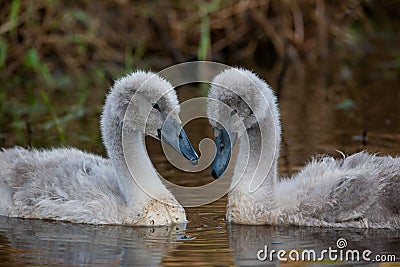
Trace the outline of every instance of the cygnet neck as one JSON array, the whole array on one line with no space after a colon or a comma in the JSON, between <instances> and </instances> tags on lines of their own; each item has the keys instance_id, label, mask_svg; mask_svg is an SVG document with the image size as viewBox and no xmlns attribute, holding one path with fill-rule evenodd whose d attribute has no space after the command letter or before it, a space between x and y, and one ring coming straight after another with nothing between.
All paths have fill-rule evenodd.
<instances>
[{"instance_id":1,"label":"cygnet neck","mask_svg":"<svg viewBox=\"0 0 400 267\"><path fill-rule=\"evenodd\" d=\"M160 192L168 193L158 176L147 153L143 133L139 131L123 131L122 123L118 123L117 127L112 127L112 124L103 123L103 133L108 134L104 139L104 143L107 149L108 156L112 162L118 178L121 190L125 197L126 204L129 206L136 206L140 207L146 203L154 195L160 196Z\"/></svg>"},{"instance_id":2,"label":"cygnet neck","mask_svg":"<svg viewBox=\"0 0 400 267\"><path fill-rule=\"evenodd\" d=\"M279 151L280 139L280 132L279 125L273 120L271 116L261 119L258 123L247 129L245 133L241 135L238 157L232 181L232 194L239 193L250 198L255 197L259 194L265 195L274 191L277 181Z\"/></svg>"}]
</instances>

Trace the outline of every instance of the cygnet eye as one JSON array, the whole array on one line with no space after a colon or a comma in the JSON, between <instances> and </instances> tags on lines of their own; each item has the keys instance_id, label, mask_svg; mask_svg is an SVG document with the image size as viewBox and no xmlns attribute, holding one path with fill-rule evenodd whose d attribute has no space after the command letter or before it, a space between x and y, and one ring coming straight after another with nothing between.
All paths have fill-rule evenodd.
<instances>
[{"instance_id":1,"label":"cygnet eye","mask_svg":"<svg viewBox=\"0 0 400 267\"><path fill-rule=\"evenodd\" d=\"M159 103L154 103L153 106L153 108L161 112L161 110L158 104Z\"/></svg>"}]
</instances>

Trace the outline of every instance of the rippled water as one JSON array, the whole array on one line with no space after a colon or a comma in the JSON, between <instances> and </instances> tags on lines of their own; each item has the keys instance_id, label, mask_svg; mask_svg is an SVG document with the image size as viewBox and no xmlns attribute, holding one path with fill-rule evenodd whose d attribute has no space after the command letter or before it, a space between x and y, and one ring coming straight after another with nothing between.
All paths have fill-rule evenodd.
<instances>
[{"instance_id":1,"label":"rippled water","mask_svg":"<svg viewBox=\"0 0 400 267\"><path fill-rule=\"evenodd\" d=\"M371 250L374 254L394 254L400 262L400 231L310 228L281 226L251 226L227 225L224 219L225 213L226 197L206 206L187 208L189 224L170 227L148 228L109 226L77 225L68 223L0 217L0 266L52 265L57 266L192 266L262 266L283 264L296 266L315 265L311 262L295 262L261 261L257 260L257 252L264 248L302 251L314 248L317 253L330 247L336 249L338 238L345 238L348 249ZM296 67L289 69L279 100L282 115L283 139L280 166L281 175L286 176L296 172L315 154L324 153L340 157L337 149L347 154L362 150L395 156L400 154L400 92L398 76L385 77L378 69L371 67L366 70L348 73L348 66L339 66L333 75L325 75L314 69L302 69L300 75ZM198 173L185 173L171 166L161 152L160 143L146 138L150 156L158 171L172 182L186 186L196 186L213 182L208 169ZM205 118L189 123L186 127L189 137L195 146L205 137L212 137L212 132ZM200 90L180 88L179 92L181 101L200 94ZM318 264L342 265L346 262L332 262L326 259ZM268 79L268 73L259 72L261 76ZM348 265L370 265L366 262Z\"/></svg>"},{"instance_id":2,"label":"rippled water","mask_svg":"<svg viewBox=\"0 0 400 267\"><path fill-rule=\"evenodd\" d=\"M55 266L160 266L262 266L279 264L276 258L272 261L259 261L256 253L267 245L270 250L295 250L299 252L312 249L319 253L324 249L337 249L337 240L344 237L347 241L347 249L363 251L367 249L372 251L374 255L379 254L386 255L395 254L399 262L400 236L399 231L377 230L327 229L294 227L226 225L224 218L225 200L222 199L210 205L198 208L190 208L188 214L190 220L185 231L183 225L172 227L144 228L117 226L97 226L35 220L28 220L0 217L0 266L50 265ZM310 262L296 263L286 263L297 266L314 265ZM330 260L324 260L319 264L331 264ZM336 265L341 265L346 263L337 261ZM369 263L357 263L365 266Z\"/></svg>"}]
</instances>

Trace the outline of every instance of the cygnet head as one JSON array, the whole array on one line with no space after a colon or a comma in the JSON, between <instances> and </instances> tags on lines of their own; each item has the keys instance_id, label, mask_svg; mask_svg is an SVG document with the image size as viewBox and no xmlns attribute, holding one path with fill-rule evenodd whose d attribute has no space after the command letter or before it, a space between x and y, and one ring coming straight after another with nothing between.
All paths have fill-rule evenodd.
<instances>
[{"instance_id":1,"label":"cygnet head","mask_svg":"<svg viewBox=\"0 0 400 267\"><path fill-rule=\"evenodd\" d=\"M216 154L212 166L211 174L216 179L220 177L227 167L229 162L232 149L238 139L249 129L257 125L261 121L268 117L272 116L278 118L278 111L276 107L276 98L267 83L265 82L252 72L248 70L240 68L231 68L225 70L214 78L212 82L208 97L207 113L211 124L214 130L216 149Z\"/></svg>"},{"instance_id":2,"label":"cygnet head","mask_svg":"<svg viewBox=\"0 0 400 267\"><path fill-rule=\"evenodd\" d=\"M115 146L121 146L122 134L122 130L130 132L141 132L157 139L161 139L170 145L182 155L195 164L199 158L190 143L182 126L180 119L178 115L180 110L179 103L175 91L169 82L152 72L137 71L123 77L116 81L110 92L107 96L101 120L102 136L109 155L115 151Z\"/></svg>"}]
</instances>

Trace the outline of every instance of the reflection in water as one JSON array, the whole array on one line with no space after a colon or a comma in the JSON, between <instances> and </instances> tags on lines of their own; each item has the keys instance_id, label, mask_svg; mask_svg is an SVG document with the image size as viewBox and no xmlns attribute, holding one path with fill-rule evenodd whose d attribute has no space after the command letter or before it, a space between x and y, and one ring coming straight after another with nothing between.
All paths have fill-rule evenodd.
<instances>
[{"instance_id":1,"label":"reflection in water","mask_svg":"<svg viewBox=\"0 0 400 267\"><path fill-rule=\"evenodd\" d=\"M286 250L284 251L296 250L300 252L303 250L315 250L317 256L319 252L330 247L339 251L336 243L339 238L344 238L347 242L347 246L341 250L354 250L363 251L368 249L372 251L370 258L372 259L379 254L393 254L397 256L396 260L400 261L399 247L400 249L400 230L394 231L382 229L339 229L310 227L274 226L257 226L235 225L228 225L229 243L234 252L235 264L241 266L253 266L278 265L276 254L274 254L274 262L268 261L262 262L257 259L257 252L262 249L268 246L268 251L275 250ZM330 263L327 256L321 264ZM372 264L365 262L358 264L374 266Z\"/></svg>"},{"instance_id":2,"label":"reflection in water","mask_svg":"<svg viewBox=\"0 0 400 267\"><path fill-rule=\"evenodd\" d=\"M317 253L330 247L337 250L336 243L339 238L347 239L347 249L363 251L368 249L373 252L372 256L379 254L395 254L400 261L400 230L395 231L374 229L339 229L283 226L254 226L226 224L224 218L224 209L226 202L225 198L204 207L188 209L189 228L185 230L173 227L142 228L138 227L110 226L98 226L47 221L0 217L0 265L11 266L31 265L90 266L189 266L195 263L199 266L276 266L282 264L275 257L273 261L259 261L256 253L267 245L269 251L273 249L294 250L300 251L313 248ZM311 265L310 262L298 263L291 263L297 266ZM376 266L362 261L356 265L370 266ZM319 264L324 265L331 262L326 260Z\"/></svg>"},{"instance_id":3,"label":"reflection in water","mask_svg":"<svg viewBox=\"0 0 400 267\"><path fill-rule=\"evenodd\" d=\"M23 264L36 265L58 265L73 266L80 265L113 266L154 266L159 264L167 251L177 246L181 231L184 226L148 228L144 227L98 226L57 222L41 220L35 220L12 218L0 216L0 263L10 266L19 266Z\"/></svg>"}]
</instances>

